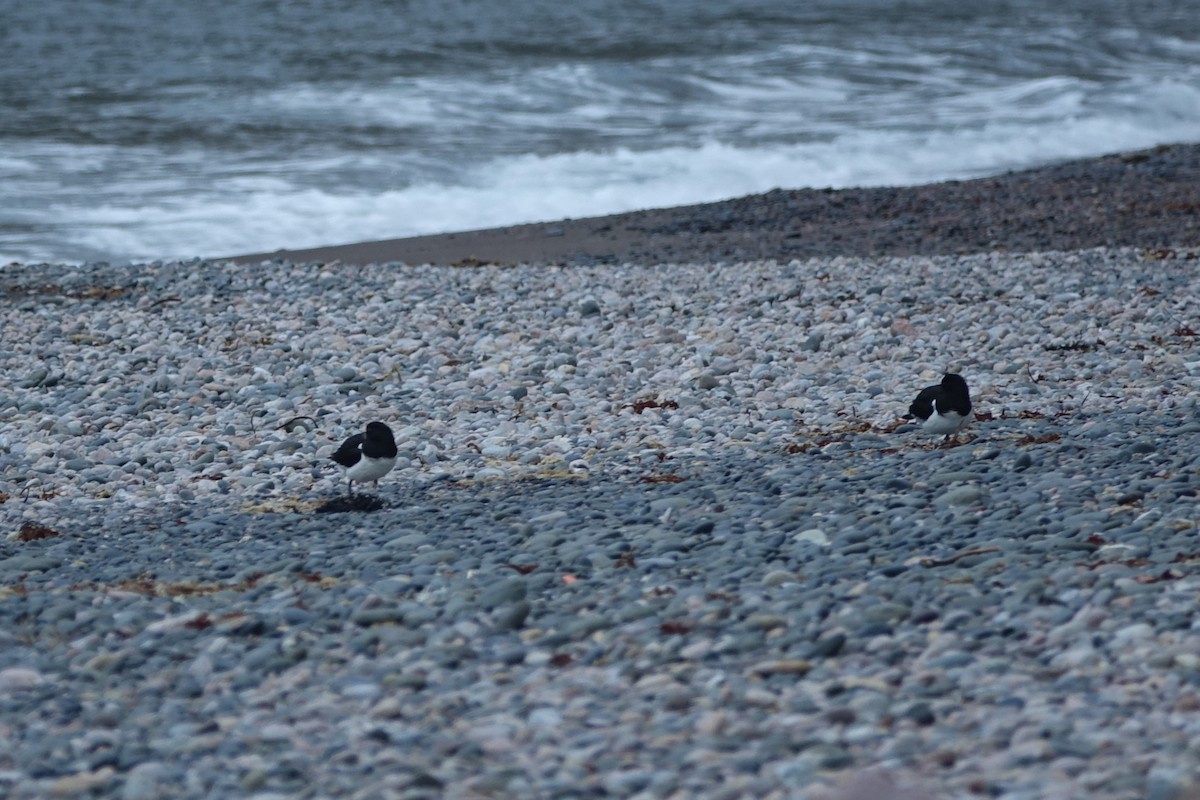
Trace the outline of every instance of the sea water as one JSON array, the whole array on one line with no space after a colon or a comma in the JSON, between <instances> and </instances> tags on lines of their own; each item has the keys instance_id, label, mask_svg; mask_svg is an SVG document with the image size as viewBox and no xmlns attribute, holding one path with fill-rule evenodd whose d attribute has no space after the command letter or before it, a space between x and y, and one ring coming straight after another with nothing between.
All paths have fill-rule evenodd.
<instances>
[{"instance_id":1,"label":"sea water","mask_svg":"<svg viewBox=\"0 0 1200 800\"><path fill-rule=\"evenodd\" d=\"M1200 0L982 0L799 0L532 0L516 2L318 0L179 3L162 0L0 0L0 261L133 260L222 255L324 245L700 202L779 188L899 185L984 175L1066 159L1200 138Z\"/></svg>"}]
</instances>

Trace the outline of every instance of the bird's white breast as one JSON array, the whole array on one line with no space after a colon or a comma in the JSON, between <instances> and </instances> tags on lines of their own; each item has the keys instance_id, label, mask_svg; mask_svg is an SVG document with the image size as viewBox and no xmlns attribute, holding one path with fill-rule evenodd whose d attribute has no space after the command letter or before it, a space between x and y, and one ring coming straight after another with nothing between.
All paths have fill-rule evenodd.
<instances>
[{"instance_id":1,"label":"bird's white breast","mask_svg":"<svg viewBox=\"0 0 1200 800\"><path fill-rule=\"evenodd\" d=\"M962 427L966 418L954 411L949 411L943 414L938 412L935 408L932 414L922 424L922 428L931 433L948 435L955 433Z\"/></svg>"},{"instance_id":2,"label":"bird's white breast","mask_svg":"<svg viewBox=\"0 0 1200 800\"><path fill-rule=\"evenodd\" d=\"M349 480L356 481L375 481L387 474L394 466L397 458L380 458L363 456L358 462L346 470L346 475Z\"/></svg>"}]
</instances>

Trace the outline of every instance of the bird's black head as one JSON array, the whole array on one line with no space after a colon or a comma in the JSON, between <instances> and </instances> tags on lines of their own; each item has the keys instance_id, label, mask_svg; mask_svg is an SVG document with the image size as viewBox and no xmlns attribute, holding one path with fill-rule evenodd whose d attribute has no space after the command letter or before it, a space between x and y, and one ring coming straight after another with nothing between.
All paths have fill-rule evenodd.
<instances>
[{"instance_id":1,"label":"bird's black head","mask_svg":"<svg viewBox=\"0 0 1200 800\"><path fill-rule=\"evenodd\" d=\"M961 375L954 373L946 373L941 382L941 386L947 390L963 397L969 396L968 386L965 380Z\"/></svg>"},{"instance_id":2,"label":"bird's black head","mask_svg":"<svg viewBox=\"0 0 1200 800\"><path fill-rule=\"evenodd\" d=\"M365 438L375 441L393 443L394 439L392 431L386 424L378 421L372 421L367 424L365 428Z\"/></svg>"}]
</instances>

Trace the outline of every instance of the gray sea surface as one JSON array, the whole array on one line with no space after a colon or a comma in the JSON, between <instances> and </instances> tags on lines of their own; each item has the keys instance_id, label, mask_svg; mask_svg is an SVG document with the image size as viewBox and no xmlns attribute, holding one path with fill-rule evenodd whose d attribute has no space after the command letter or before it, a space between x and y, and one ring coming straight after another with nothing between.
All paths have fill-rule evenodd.
<instances>
[{"instance_id":1,"label":"gray sea surface","mask_svg":"<svg viewBox=\"0 0 1200 800\"><path fill-rule=\"evenodd\" d=\"M988 174L1018 167L1196 138L1200 116L1200 3L1119 0L993 3L842 1L643 2L596 0L572 3L344 2L194 4L0 0L0 261L88 261L231 255L691 203L783 187L893 185Z\"/></svg>"}]
</instances>

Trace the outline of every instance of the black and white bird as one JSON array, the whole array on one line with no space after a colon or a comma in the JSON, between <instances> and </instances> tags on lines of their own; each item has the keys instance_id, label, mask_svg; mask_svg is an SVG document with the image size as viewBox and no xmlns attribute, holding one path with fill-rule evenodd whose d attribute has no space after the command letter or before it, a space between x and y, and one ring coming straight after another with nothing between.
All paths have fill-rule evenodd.
<instances>
[{"instance_id":1,"label":"black and white bird","mask_svg":"<svg viewBox=\"0 0 1200 800\"><path fill-rule=\"evenodd\" d=\"M946 373L939 385L924 388L910 405L906 418L919 418L922 429L932 434L956 435L972 414L972 406L966 381L959 374Z\"/></svg>"},{"instance_id":2,"label":"black and white bird","mask_svg":"<svg viewBox=\"0 0 1200 800\"><path fill-rule=\"evenodd\" d=\"M373 421L367 424L363 433L356 434L347 438L332 455L331 459L345 468L348 485L348 494L353 495L353 482L371 481L377 485L379 479L391 471L396 462L398 452L391 429L385 423Z\"/></svg>"}]
</instances>

